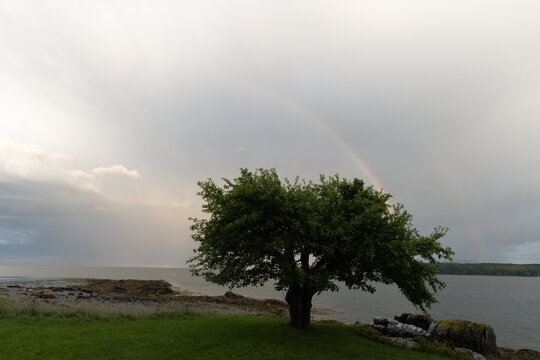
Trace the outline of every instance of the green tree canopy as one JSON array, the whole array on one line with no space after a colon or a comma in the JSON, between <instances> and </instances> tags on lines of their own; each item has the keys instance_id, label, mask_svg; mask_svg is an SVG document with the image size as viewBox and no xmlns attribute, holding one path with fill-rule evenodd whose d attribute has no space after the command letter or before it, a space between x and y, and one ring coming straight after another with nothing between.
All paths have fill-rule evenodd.
<instances>
[{"instance_id":1,"label":"green tree canopy","mask_svg":"<svg viewBox=\"0 0 540 360\"><path fill-rule=\"evenodd\" d=\"M436 301L433 293L445 286L436 276L437 269L432 265L442 258L449 259L453 253L450 248L443 248L438 240L445 235L447 229L438 226L429 236L421 236L411 223L411 215L400 205L389 205L390 195L374 189L358 179L350 181L337 176L327 177L321 176L319 183L297 179L293 181L281 180L274 169L258 169L254 173L242 168L240 176L233 180L223 179L224 184L220 186L210 179L198 183L203 201L203 212L210 216L203 219L192 218L192 237L199 244L194 256L189 260L191 272L211 282L232 287L255 286L274 280L276 289L287 290L286 300L289 306L291 325L300 328L309 328L312 296L326 290L336 291L341 283L349 288L375 292L374 282L396 285L411 303L423 310Z\"/></svg>"}]
</instances>

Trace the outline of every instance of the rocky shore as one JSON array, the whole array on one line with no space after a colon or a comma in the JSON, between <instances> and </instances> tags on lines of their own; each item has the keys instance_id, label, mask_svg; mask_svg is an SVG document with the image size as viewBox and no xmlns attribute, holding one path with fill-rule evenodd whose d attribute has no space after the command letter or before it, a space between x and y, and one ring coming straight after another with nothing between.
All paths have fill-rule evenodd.
<instances>
[{"instance_id":1,"label":"rocky shore","mask_svg":"<svg viewBox=\"0 0 540 360\"><path fill-rule=\"evenodd\" d=\"M435 320L423 314L404 313L391 319L378 317L374 319L371 326L382 334L389 341L404 347L412 348L419 347L420 342L431 342L447 345L457 352L467 355L476 360L494 359L509 360L540 360L540 352L529 349L516 350L507 348L497 347L495 333L491 326L463 320Z\"/></svg>"},{"instance_id":2,"label":"rocky shore","mask_svg":"<svg viewBox=\"0 0 540 360\"><path fill-rule=\"evenodd\" d=\"M133 314L142 314L158 312L174 312L181 311L204 312L227 314L271 314L284 317L288 317L288 305L283 301L272 299L255 299L242 296L229 291L221 296L196 295L181 289L173 288L171 284L162 280L132 280L88 279L62 279L54 280L20 281L3 284L0 288L0 296L8 297L19 304L26 304L33 303L48 306L54 306ZM332 310L314 309L314 314L327 314Z\"/></svg>"}]
</instances>

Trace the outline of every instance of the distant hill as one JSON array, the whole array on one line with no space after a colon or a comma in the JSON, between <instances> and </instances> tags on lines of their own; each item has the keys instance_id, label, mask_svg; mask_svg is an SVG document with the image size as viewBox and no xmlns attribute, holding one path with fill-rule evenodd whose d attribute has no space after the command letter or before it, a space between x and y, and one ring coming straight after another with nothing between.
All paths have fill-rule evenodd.
<instances>
[{"instance_id":1,"label":"distant hill","mask_svg":"<svg viewBox=\"0 0 540 360\"><path fill-rule=\"evenodd\" d=\"M540 276L540 264L515 264L493 263L439 263L437 265L439 274L460 275L480 275L503 276L518 276L535 277Z\"/></svg>"}]
</instances>

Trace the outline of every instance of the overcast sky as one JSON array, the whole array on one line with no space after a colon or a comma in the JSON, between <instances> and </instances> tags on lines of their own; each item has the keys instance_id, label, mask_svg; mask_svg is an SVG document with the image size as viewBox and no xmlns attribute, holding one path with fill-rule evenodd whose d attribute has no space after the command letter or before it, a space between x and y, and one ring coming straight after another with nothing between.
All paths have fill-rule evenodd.
<instances>
[{"instance_id":1,"label":"overcast sky","mask_svg":"<svg viewBox=\"0 0 540 360\"><path fill-rule=\"evenodd\" d=\"M459 261L540 263L540 20L540 1L455 0L365 1L46 1L0 0L0 260L105 265L184 266L195 245L190 237L188 216L201 216L196 181L208 178L235 177L241 168L276 167L281 176L315 179L321 174L363 178L370 185L381 186L414 215L414 225L425 234L439 224L451 228L443 243L453 248Z\"/></svg>"}]
</instances>

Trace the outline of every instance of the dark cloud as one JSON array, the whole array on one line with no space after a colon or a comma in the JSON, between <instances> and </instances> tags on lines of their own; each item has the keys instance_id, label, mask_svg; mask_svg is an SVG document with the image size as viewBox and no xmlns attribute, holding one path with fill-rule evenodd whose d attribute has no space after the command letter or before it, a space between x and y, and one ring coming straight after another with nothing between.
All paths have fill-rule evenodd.
<instances>
[{"instance_id":1,"label":"dark cloud","mask_svg":"<svg viewBox=\"0 0 540 360\"><path fill-rule=\"evenodd\" d=\"M17 180L17 183L0 182L0 234L1 260L28 259L88 264L131 265L183 265L192 244L186 241L189 210L180 208L124 204L108 200L97 194L84 193L68 186Z\"/></svg>"}]
</instances>

